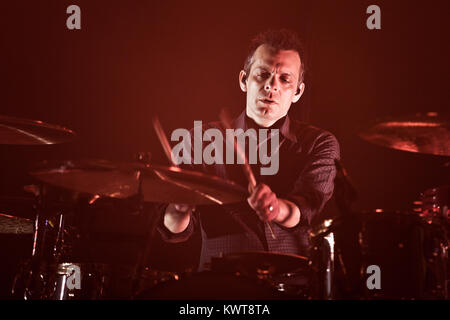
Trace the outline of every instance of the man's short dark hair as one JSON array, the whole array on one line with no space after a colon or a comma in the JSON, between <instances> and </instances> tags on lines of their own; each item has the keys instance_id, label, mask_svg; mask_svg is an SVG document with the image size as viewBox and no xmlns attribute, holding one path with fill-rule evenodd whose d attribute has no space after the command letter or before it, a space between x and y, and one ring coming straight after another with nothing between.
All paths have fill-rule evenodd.
<instances>
[{"instance_id":1,"label":"man's short dark hair","mask_svg":"<svg viewBox=\"0 0 450 320\"><path fill-rule=\"evenodd\" d=\"M281 29L277 30L270 30L260 33L253 38L250 44L248 55L245 62L244 66L244 70L247 76L249 75L252 63L253 63L253 56L258 47L262 45L267 45L274 49L275 52L278 52L282 50L291 50L296 51L299 55L301 62L298 85L299 83L300 85L303 81L305 69L304 57L302 45L300 40L297 34L291 30L285 29Z\"/></svg>"}]
</instances>

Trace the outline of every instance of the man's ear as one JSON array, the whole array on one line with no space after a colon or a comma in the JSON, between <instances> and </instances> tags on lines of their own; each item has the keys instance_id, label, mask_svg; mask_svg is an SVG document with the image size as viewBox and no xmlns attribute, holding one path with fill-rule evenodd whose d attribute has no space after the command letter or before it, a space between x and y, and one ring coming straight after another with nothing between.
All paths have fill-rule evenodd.
<instances>
[{"instance_id":1,"label":"man's ear","mask_svg":"<svg viewBox=\"0 0 450 320\"><path fill-rule=\"evenodd\" d=\"M240 87L243 92L247 92L247 75L245 71L243 70L241 70L239 74L239 83Z\"/></svg>"},{"instance_id":2,"label":"man's ear","mask_svg":"<svg viewBox=\"0 0 450 320\"><path fill-rule=\"evenodd\" d=\"M292 103L296 103L299 100L303 93L305 89L305 84L302 82L297 89L297 90L294 96L293 95Z\"/></svg>"}]
</instances>

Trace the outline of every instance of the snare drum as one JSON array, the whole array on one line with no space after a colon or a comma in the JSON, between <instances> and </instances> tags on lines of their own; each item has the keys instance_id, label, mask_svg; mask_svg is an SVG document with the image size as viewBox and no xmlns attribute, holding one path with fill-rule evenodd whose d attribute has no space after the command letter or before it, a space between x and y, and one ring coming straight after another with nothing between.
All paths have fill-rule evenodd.
<instances>
[{"instance_id":1,"label":"snare drum","mask_svg":"<svg viewBox=\"0 0 450 320\"><path fill-rule=\"evenodd\" d=\"M135 297L136 300L268 300L295 299L296 297L279 290L268 281L260 279L256 279L245 276L234 274L205 271L199 273L187 274L180 276L178 280L172 280L163 282L143 292Z\"/></svg>"},{"instance_id":2,"label":"snare drum","mask_svg":"<svg viewBox=\"0 0 450 320\"><path fill-rule=\"evenodd\" d=\"M282 299L310 299L313 291L311 281L313 271L310 266L307 258L296 255L255 251L253 252L239 252L228 254L222 257L212 259L211 271L181 274L177 279L162 282L136 296L135 299L163 299L186 300L190 299L197 300L236 300L259 299L263 300Z\"/></svg>"}]
</instances>

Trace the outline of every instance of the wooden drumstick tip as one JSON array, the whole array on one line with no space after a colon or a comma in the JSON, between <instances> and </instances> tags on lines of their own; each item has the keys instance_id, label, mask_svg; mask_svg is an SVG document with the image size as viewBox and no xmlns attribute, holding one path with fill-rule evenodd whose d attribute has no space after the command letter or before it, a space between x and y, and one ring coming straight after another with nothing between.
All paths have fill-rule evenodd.
<instances>
[{"instance_id":1,"label":"wooden drumstick tip","mask_svg":"<svg viewBox=\"0 0 450 320\"><path fill-rule=\"evenodd\" d=\"M269 221L266 222L266 223L270 231L272 237L275 241L276 237L275 234L273 230L272 223Z\"/></svg>"}]
</instances>

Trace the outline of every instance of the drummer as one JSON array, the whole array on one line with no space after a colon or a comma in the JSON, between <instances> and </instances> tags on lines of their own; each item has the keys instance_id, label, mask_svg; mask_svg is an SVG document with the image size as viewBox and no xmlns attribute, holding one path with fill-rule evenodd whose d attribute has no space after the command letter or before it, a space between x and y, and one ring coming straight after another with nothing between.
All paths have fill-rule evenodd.
<instances>
[{"instance_id":1,"label":"drummer","mask_svg":"<svg viewBox=\"0 0 450 320\"><path fill-rule=\"evenodd\" d=\"M172 204L166 205L157 228L164 241L174 243L186 241L196 233L201 234L202 244L199 266L200 272L212 257L218 257L232 252L255 251L266 251L307 256L309 244L309 228L313 217L321 211L326 203L332 196L336 172L334 160L339 158L339 145L335 137L330 133L290 118L287 114L292 104L298 102L305 90L304 75L304 58L300 43L296 34L288 30L274 30L260 33L252 40L247 58L243 69L239 74L239 86L246 95L246 106L241 114L232 124L234 129L275 129L279 129L279 171L273 175L261 175L257 164L252 166L258 185L254 188L249 188L249 196L246 202L225 206L194 207L181 204ZM241 167L237 165L216 164L210 165L204 164L195 169L246 185L248 185ZM214 127L224 130L216 124L212 123L204 126L203 130Z\"/></svg>"}]
</instances>

